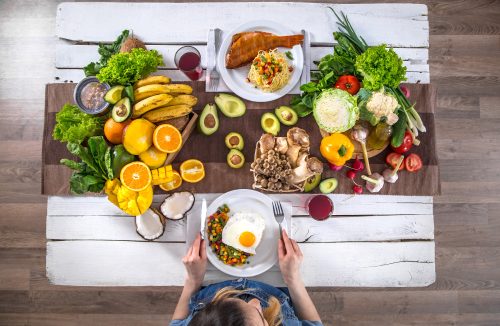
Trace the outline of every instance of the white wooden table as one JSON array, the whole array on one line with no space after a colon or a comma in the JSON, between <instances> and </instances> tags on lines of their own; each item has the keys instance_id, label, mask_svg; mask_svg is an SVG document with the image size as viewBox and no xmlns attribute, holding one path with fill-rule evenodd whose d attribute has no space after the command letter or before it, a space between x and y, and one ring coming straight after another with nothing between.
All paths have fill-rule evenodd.
<instances>
[{"instance_id":1,"label":"white wooden table","mask_svg":"<svg viewBox=\"0 0 500 326\"><path fill-rule=\"evenodd\" d=\"M417 287L432 284L435 280L435 251L432 197L330 195L335 205L335 217L319 223L308 216L303 207L308 195L273 195L274 199L290 202L290 220L292 237L299 241L305 256L302 272L306 285L313 286ZM112 42L123 29L130 29L150 47L163 53L165 63L160 72L178 80L186 80L185 76L174 68L173 57L176 50L181 44L196 45L204 59L208 29L217 27L227 32L248 20L259 19L274 20L297 32L304 28L311 33L311 60L315 61L332 51L333 38L332 32L337 29L334 17L324 4L284 3L194 3L186 4L134 3L63 3L58 7L56 32L59 39L56 49L55 76L61 81L77 81L84 77L82 69L87 63L98 59L97 42ZM195 223L199 212L199 204L181 221L168 221L165 233L157 242L146 242L136 234L133 218L126 216L103 197L61 197L50 196L48 200L47 231L47 276L53 284L102 286L155 285L182 285L184 274L181 258L192 238L190 223ZM354 27L369 44L385 43L400 55L408 69L407 75L409 82L429 83L427 6L413 4L329 5L347 14ZM277 285L283 285L277 266L256 278ZM231 278L209 266L205 280L208 283ZM219 194L196 194L197 204L203 196L210 202ZM163 196L155 196L155 202L160 202Z\"/></svg>"}]
</instances>

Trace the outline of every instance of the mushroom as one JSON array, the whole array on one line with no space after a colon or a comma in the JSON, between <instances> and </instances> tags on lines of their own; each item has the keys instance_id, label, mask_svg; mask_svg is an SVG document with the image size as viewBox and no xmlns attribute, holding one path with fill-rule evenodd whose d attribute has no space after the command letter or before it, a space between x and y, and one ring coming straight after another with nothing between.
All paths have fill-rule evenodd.
<instances>
[{"instance_id":1,"label":"mushroom","mask_svg":"<svg viewBox=\"0 0 500 326\"><path fill-rule=\"evenodd\" d=\"M297 167L298 165L299 151L300 153L301 147L298 145L291 145L289 144L286 154L289 162L292 167Z\"/></svg>"},{"instance_id":2,"label":"mushroom","mask_svg":"<svg viewBox=\"0 0 500 326\"><path fill-rule=\"evenodd\" d=\"M389 183L394 183L398 180L398 176L397 172L398 172L401 165L404 159L404 157L402 154L399 159L397 164L393 170L389 168L383 171L383 176L385 181Z\"/></svg>"},{"instance_id":3,"label":"mushroom","mask_svg":"<svg viewBox=\"0 0 500 326\"><path fill-rule=\"evenodd\" d=\"M294 128L289 129L287 133L287 138L289 146L290 145L298 145L301 147L305 148L309 148L310 144L309 136L305 130L297 127L292 127Z\"/></svg>"},{"instance_id":4,"label":"mushroom","mask_svg":"<svg viewBox=\"0 0 500 326\"><path fill-rule=\"evenodd\" d=\"M307 161L307 166L309 170L315 174L319 174L323 173L323 164L318 158L314 157L309 157Z\"/></svg>"},{"instance_id":5,"label":"mushroom","mask_svg":"<svg viewBox=\"0 0 500 326\"><path fill-rule=\"evenodd\" d=\"M259 141L261 154L263 154L270 150L274 149L275 143L275 137L271 134L267 133L262 135Z\"/></svg>"},{"instance_id":6,"label":"mushroom","mask_svg":"<svg viewBox=\"0 0 500 326\"><path fill-rule=\"evenodd\" d=\"M305 181L310 177L317 173L323 173L323 168L322 164L317 158L313 157L309 158L307 153L303 152L299 157L297 163L297 168L293 169L291 175L288 175L287 182L291 184L298 184Z\"/></svg>"},{"instance_id":7,"label":"mushroom","mask_svg":"<svg viewBox=\"0 0 500 326\"><path fill-rule=\"evenodd\" d=\"M372 174L369 162L366 145L366 141L368 134L368 130L362 126L360 125L356 125L351 132L351 134L352 138L360 143L362 147L364 161L367 169L367 173L369 176Z\"/></svg>"},{"instance_id":8,"label":"mushroom","mask_svg":"<svg viewBox=\"0 0 500 326\"><path fill-rule=\"evenodd\" d=\"M280 153L283 154L284 154L287 152L288 148L288 142L286 137L277 137L276 140L276 145L275 150Z\"/></svg>"},{"instance_id":9,"label":"mushroom","mask_svg":"<svg viewBox=\"0 0 500 326\"><path fill-rule=\"evenodd\" d=\"M384 177L382 176L378 173L373 173L370 177L363 175L362 174L361 178L366 181L366 189L372 193L377 193L383 188L384 184Z\"/></svg>"}]
</instances>

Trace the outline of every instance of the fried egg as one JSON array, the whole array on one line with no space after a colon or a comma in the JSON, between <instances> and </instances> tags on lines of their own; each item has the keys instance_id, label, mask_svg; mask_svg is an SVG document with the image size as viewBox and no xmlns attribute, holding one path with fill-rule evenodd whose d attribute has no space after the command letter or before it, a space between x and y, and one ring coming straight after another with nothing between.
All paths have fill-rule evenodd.
<instances>
[{"instance_id":1,"label":"fried egg","mask_svg":"<svg viewBox=\"0 0 500 326\"><path fill-rule=\"evenodd\" d=\"M256 248L259 244L262 238L262 235L265 228L265 219L259 214L251 212L235 212L228 220L222 231L222 242L227 245L247 253L254 254L256 253Z\"/></svg>"}]
</instances>

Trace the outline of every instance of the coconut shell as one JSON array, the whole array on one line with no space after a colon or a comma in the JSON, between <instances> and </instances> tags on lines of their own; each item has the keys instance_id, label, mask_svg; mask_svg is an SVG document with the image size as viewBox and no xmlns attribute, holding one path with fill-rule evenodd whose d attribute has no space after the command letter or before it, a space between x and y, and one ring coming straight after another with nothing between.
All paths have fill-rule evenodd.
<instances>
[{"instance_id":1,"label":"coconut shell","mask_svg":"<svg viewBox=\"0 0 500 326\"><path fill-rule=\"evenodd\" d=\"M130 52L132 49L137 48L141 48L146 49L146 47L144 43L140 40L139 39L132 36L133 37L128 37L122 44L120 49L120 53Z\"/></svg>"},{"instance_id":2,"label":"coconut shell","mask_svg":"<svg viewBox=\"0 0 500 326\"><path fill-rule=\"evenodd\" d=\"M166 219L175 220L179 220L185 217L188 212L192 209L196 200L194 195L192 192L188 191L183 191L181 192L175 192L166 196L165 200L163 202L160 206L161 217L162 216L166 218ZM165 215L162 210L161 207L168 199L176 194L180 193L184 193L182 192L189 193L193 198L193 200L190 207L187 208L183 213L181 218L173 218Z\"/></svg>"}]
</instances>

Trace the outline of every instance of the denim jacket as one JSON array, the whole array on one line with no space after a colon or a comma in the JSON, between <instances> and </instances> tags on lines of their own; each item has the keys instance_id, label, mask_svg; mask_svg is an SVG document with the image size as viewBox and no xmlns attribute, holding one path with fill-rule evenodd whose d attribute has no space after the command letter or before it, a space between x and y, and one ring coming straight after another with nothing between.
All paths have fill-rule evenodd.
<instances>
[{"instance_id":1,"label":"denim jacket","mask_svg":"<svg viewBox=\"0 0 500 326\"><path fill-rule=\"evenodd\" d=\"M230 286L240 290L248 290L248 293L239 297L247 302L254 298L259 299L263 308L267 307L268 297L272 296L276 297L281 303L281 310L283 317L283 326L320 326L323 324L318 321L302 321L297 318L290 298L287 288L279 289L261 282L241 278L236 280L230 280L210 285L203 288L192 296L189 303L189 308L190 314L185 320L175 320L171 321L170 326L182 326L187 325L199 309L200 311L207 303L211 302L217 291L225 287Z\"/></svg>"}]
</instances>

